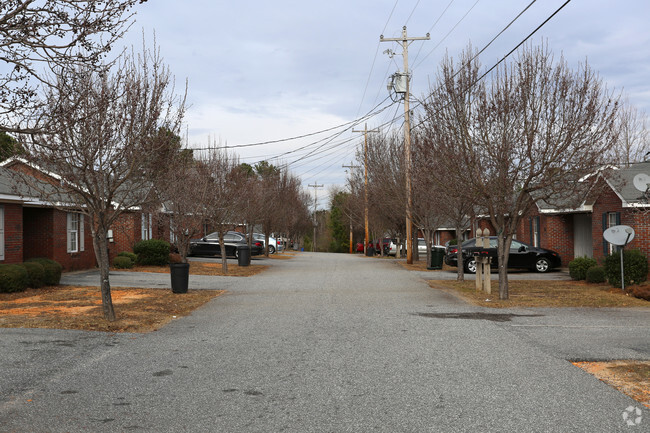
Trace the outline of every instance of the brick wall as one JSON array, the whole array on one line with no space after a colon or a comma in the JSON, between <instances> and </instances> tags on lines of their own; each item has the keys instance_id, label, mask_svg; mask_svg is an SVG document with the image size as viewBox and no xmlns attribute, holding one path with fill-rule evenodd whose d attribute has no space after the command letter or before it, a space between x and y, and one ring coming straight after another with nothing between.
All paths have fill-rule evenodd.
<instances>
[{"instance_id":1,"label":"brick wall","mask_svg":"<svg viewBox=\"0 0 650 433\"><path fill-rule=\"evenodd\" d=\"M567 264L574 259L574 249L573 214L552 215L542 214L535 205L522 219L517 230L517 239L526 243L534 244L533 234L531 232L531 220L538 218L539 224L539 247L556 251L560 256L563 268L569 265Z\"/></svg>"},{"instance_id":2,"label":"brick wall","mask_svg":"<svg viewBox=\"0 0 650 433\"><path fill-rule=\"evenodd\" d=\"M23 251L24 259L43 257L53 259L63 266L64 271L91 269L97 266L92 240L92 236L87 217L84 217L84 251L73 253L67 252L67 212L55 209L41 208L25 208L23 212L24 232Z\"/></svg>"},{"instance_id":3,"label":"brick wall","mask_svg":"<svg viewBox=\"0 0 650 433\"><path fill-rule=\"evenodd\" d=\"M615 192L611 188L607 187L602 189L600 194L593 204L592 231L594 258L601 264L605 256L604 249L604 245L606 242L603 237L603 224L602 222L603 214L614 212L620 213L620 224L628 225L632 226L632 222L629 217L629 212L624 212L621 200Z\"/></svg>"},{"instance_id":4,"label":"brick wall","mask_svg":"<svg viewBox=\"0 0 650 433\"><path fill-rule=\"evenodd\" d=\"M24 259L23 256L23 209L21 204L3 204L4 208L4 223L5 259L1 263L22 263Z\"/></svg>"}]
</instances>

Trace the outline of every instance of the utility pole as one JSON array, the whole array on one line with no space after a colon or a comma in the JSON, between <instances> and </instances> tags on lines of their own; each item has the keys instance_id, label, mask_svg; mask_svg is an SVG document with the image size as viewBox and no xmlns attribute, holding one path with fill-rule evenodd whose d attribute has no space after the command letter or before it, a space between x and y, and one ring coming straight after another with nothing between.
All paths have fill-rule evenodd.
<instances>
[{"instance_id":1,"label":"utility pole","mask_svg":"<svg viewBox=\"0 0 650 433\"><path fill-rule=\"evenodd\" d=\"M403 74L406 80L406 84L404 102L405 130L405 157L406 167L405 171L407 200L406 211L406 228L407 250L407 264L413 264L413 254L412 215L412 198L411 175L411 151L410 128L410 111L409 104L410 90L408 64L408 46L410 41L421 40L430 40L429 33L424 37L407 37L407 27L404 25L401 38L385 38L381 34L379 42L401 42L403 50L404 69Z\"/></svg>"},{"instance_id":2,"label":"utility pole","mask_svg":"<svg viewBox=\"0 0 650 433\"><path fill-rule=\"evenodd\" d=\"M356 130L352 130L353 133L364 133L364 223L365 227L364 250L364 256L367 252L367 247L369 240L368 207L368 150L367 152L368 144L368 139L367 141L368 132L379 132L379 129L368 130L366 122L363 131Z\"/></svg>"},{"instance_id":3,"label":"utility pole","mask_svg":"<svg viewBox=\"0 0 650 433\"><path fill-rule=\"evenodd\" d=\"M322 188L324 185L320 185L316 184L308 184L308 187L313 187L315 192L314 207L313 217L314 219L314 230L312 248L312 252L316 251L315 250L316 242L316 237L317 221L316 217L317 199L317 192L318 188Z\"/></svg>"},{"instance_id":4,"label":"utility pole","mask_svg":"<svg viewBox=\"0 0 650 433\"><path fill-rule=\"evenodd\" d=\"M352 218L352 214L350 211L349 217L350 223L349 244L349 253L353 255L353 231ZM353 165L351 161L349 165L342 165L343 168L349 168L350 170L350 176L353 180L353 177L354 179L353 172L355 168L359 168L361 167L357 165ZM352 182L351 184L351 193L352 191Z\"/></svg>"}]
</instances>

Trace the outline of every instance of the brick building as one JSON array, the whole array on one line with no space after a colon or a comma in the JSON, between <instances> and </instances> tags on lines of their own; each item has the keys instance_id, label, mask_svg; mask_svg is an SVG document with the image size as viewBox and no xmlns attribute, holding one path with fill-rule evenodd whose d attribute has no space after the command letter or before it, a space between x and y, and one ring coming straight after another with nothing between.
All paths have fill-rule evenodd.
<instances>
[{"instance_id":1,"label":"brick building","mask_svg":"<svg viewBox=\"0 0 650 433\"><path fill-rule=\"evenodd\" d=\"M535 206L525 217L517 231L517 239L545 248L552 249L559 253L564 266L577 257L593 257L601 263L605 256L617 251L616 246L610 244L604 240L603 233L607 228L617 225L627 225L634 229L635 237L625 248L638 249L650 258L650 203L648 191L642 191L636 187L640 185L640 180L650 179L650 161L634 164L629 167L613 171L607 175L600 175L596 183L586 195L585 199L580 206L569 209L560 209L538 201Z\"/></svg>"},{"instance_id":2,"label":"brick building","mask_svg":"<svg viewBox=\"0 0 650 433\"><path fill-rule=\"evenodd\" d=\"M21 263L30 258L44 257L55 260L61 264L66 271L94 268L97 264L93 243L91 223L86 216L73 206L65 207L65 197L60 197L56 207L40 198L16 176L15 171L31 175L44 182L59 182L58 177L28 166L19 160L11 160L4 163L0 170L0 263ZM111 228L109 235L109 255L111 259L122 251L132 251L135 243L143 239L162 238L165 231L152 222L156 219L151 213L136 209L122 214Z\"/></svg>"}]
</instances>

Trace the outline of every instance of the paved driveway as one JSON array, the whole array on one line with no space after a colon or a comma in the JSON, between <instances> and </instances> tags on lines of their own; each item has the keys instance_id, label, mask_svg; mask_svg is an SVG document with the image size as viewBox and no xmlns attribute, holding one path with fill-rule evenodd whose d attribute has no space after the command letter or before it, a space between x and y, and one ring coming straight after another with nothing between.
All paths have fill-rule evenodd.
<instances>
[{"instance_id":1,"label":"paved driveway","mask_svg":"<svg viewBox=\"0 0 650 433\"><path fill-rule=\"evenodd\" d=\"M0 431L39 432L112 432L135 431L170 432L370 432L592 432L633 431L621 417L626 407L641 405L570 364L566 358L583 357L599 358L626 357L650 359L648 340L650 317L647 310L489 310L470 306L445 293L429 288L424 280L389 261L344 255L303 253L290 261L267 261L273 266L267 272L250 278L212 278L211 287L229 290L188 317L179 319L159 331L140 335L21 329L0 329L0 390ZM642 423L634 429L648 431L650 415L644 407Z\"/></svg>"}]
</instances>

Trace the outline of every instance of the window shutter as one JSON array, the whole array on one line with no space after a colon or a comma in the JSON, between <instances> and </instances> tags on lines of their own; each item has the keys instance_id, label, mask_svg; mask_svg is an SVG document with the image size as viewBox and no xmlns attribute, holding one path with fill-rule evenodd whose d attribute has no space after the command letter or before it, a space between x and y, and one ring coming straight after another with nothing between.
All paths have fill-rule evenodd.
<instances>
[{"instance_id":1,"label":"window shutter","mask_svg":"<svg viewBox=\"0 0 650 433\"><path fill-rule=\"evenodd\" d=\"M602 223L603 233L607 229L608 219L607 221L608 216L606 212L602 214ZM608 242L603 239L605 238L602 238L603 246L603 253L606 257L608 254Z\"/></svg>"},{"instance_id":2,"label":"window shutter","mask_svg":"<svg viewBox=\"0 0 650 433\"><path fill-rule=\"evenodd\" d=\"M616 212L616 225L620 225L621 223L621 212Z\"/></svg>"},{"instance_id":3,"label":"window shutter","mask_svg":"<svg viewBox=\"0 0 650 433\"><path fill-rule=\"evenodd\" d=\"M539 215L535 217L536 221L536 230L537 228L536 237L536 245L537 247L541 247L541 218Z\"/></svg>"},{"instance_id":4,"label":"window shutter","mask_svg":"<svg viewBox=\"0 0 650 433\"><path fill-rule=\"evenodd\" d=\"M530 241L530 245L534 245L534 238L533 221L533 217L530 217L529 220Z\"/></svg>"},{"instance_id":5,"label":"window shutter","mask_svg":"<svg viewBox=\"0 0 650 433\"><path fill-rule=\"evenodd\" d=\"M5 260L5 232L4 225L5 227L4 220L5 222L4 213L4 206L0 206L0 260Z\"/></svg>"},{"instance_id":6,"label":"window shutter","mask_svg":"<svg viewBox=\"0 0 650 433\"><path fill-rule=\"evenodd\" d=\"M79 251L83 252L85 250L84 245L84 237L85 233L84 226L84 214L80 214L79 217Z\"/></svg>"},{"instance_id":7,"label":"window shutter","mask_svg":"<svg viewBox=\"0 0 650 433\"><path fill-rule=\"evenodd\" d=\"M67 222L66 233L67 235L66 250L69 254L71 251L71 246L70 248L71 243L71 239L72 221L72 214L68 212L66 215L67 217Z\"/></svg>"}]
</instances>

